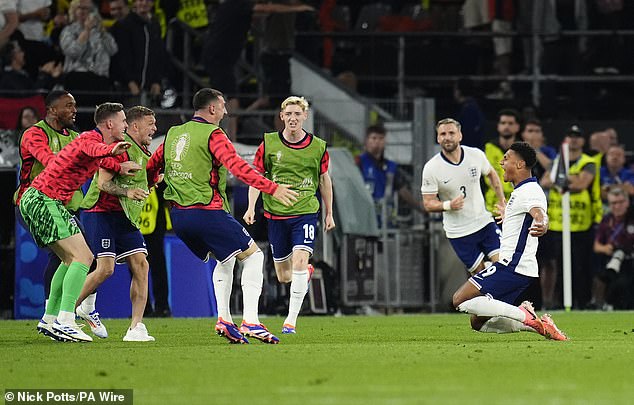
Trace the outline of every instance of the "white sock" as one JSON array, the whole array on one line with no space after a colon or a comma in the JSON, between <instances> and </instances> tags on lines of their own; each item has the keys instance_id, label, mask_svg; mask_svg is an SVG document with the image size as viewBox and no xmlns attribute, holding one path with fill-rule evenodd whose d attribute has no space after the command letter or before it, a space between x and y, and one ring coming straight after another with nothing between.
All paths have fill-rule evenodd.
<instances>
[{"instance_id":1,"label":"white sock","mask_svg":"<svg viewBox=\"0 0 634 405\"><path fill-rule=\"evenodd\" d=\"M233 270L235 262L235 257L224 263L218 262L214 268L212 277L215 295L218 314L218 317L229 323L233 323L229 308L230 306L230 299L233 281Z\"/></svg>"},{"instance_id":2,"label":"white sock","mask_svg":"<svg viewBox=\"0 0 634 405\"><path fill-rule=\"evenodd\" d=\"M487 296L478 296L462 303L458 306L458 310L479 316L492 317L500 316L518 321L523 323L525 319L525 315L523 311L517 307L506 303L502 301L496 300Z\"/></svg>"},{"instance_id":3,"label":"white sock","mask_svg":"<svg viewBox=\"0 0 634 405\"><path fill-rule=\"evenodd\" d=\"M521 322L512 319L501 317L493 317L484 323L479 332L492 333L512 333L516 332L525 331L537 333L534 329L530 327L525 325Z\"/></svg>"},{"instance_id":4,"label":"white sock","mask_svg":"<svg viewBox=\"0 0 634 405\"><path fill-rule=\"evenodd\" d=\"M88 314L96 310L95 305L97 295L97 291L87 296L81 304L82 310Z\"/></svg>"},{"instance_id":5,"label":"white sock","mask_svg":"<svg viewBox=\"0 0 634 405\"><path fill-rule=\"evenodd\" d=\"M68 324L74 325L75 323L75 314L74 312L62 311L60 309L57 319L60 324L70 325Z\"/></svg>"},{"instance_id":6,"label":"white sock","mask_svg":"<svg viewBox=\"0 0 634 405\"><path fill-rule=\"evenodd\" d=\"M52 323L56 320L56 316L54 315L47 315L45 310L44 316L43 314L42 320L47 323ZM47 298L45 301L45 309L48 305L49 301Z\"/></svg>"},{"instance_id":7,"label":"white sock","mask_svg":"<svg viewBox=\"0 0 634 405\"><path fill-rule=\"evenodd\" d=\"M255 324L260 324L258 313L259 299L261 294L263 281L263 272L264 256L262 250L258 250L242 261L243 267L241 281L243 296L243 319L246 323Z\"/></svg>"},{"instance_id":8,"label":"white sock","mask_svg":"<svg viewBox=\"0 0 634 405\"><path fill-rule=\"evenodd\" d=\"M307 268L302 270L293 270L291 285L290 284L289 312L284 324L288 324L296 327L297 318L301 309L305 295L306 295L308 287L308 272Z\"/></svg>"}]
</instances>

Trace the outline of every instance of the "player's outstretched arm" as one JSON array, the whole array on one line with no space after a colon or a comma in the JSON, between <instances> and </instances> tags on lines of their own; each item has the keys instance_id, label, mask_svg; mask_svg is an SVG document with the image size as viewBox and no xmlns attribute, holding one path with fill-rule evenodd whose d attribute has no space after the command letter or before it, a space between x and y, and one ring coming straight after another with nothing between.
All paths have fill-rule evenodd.
<instances>
[{"instance_id":1,"label":"player's outstretched arm","mask_svg":"<svg viewBox=\"0 0 634 405\"><path fill-rule=\"evenodd\" d=\"M272 195L275 198L281 202L286 206L291 206L297 199L298 193L295 191L290 189L290 186L286 185L279 184Z\"/></svg>"},{"instance_id":2,"label":"player's outstretched arm","mask_svg":"<svg viewBox=\"0 0 634 405\"><path fill-rule=\"evenodd\" d=\"M292 201L296 201L298 194L287 187L283 189L275 183L261 175L255 170L243 159L238 154L233 145L221 129L216 129L211 135L209 143L209 150L231 173L246 184L254 187L265 193L272 195L286 205L291 205Z\"/></svg>"},{"instance_id":3,"label":"player's outstretched arm","mask_svg":"<svg viewBox=\"0 0 634 405\"><path fill-rule=\"evenodd\" d=\"M549 223L548 217L545 211L540 207L534 207L529 210L529 214L533 217L533 221L532 225L529 229L530 235L536 237L541 237L547 232Z\"/></svg>"},{"instance_id":4,"label":"player's outstretched arm","mask_svg":"<svg viewBox=\"0 0 634 405\"><path fill-rule=\"evenodd\" d=\"M324 203L325 215L324 231L327 232L335 228L335 223L333 215L333 200L332 181L327 171L320 175L320 182L319 187L323 202Z\"/></svg>"},{"instance_id":5,"label":"player's outstretched arm","mask_svg":"<svg viewBox=\"0 0 634 405\"><path fill-rule=\"evenodd\" d=\"M132 145L128 142L117 142L111 152L109 153L113 156L115 156L123 153Z\"/></svg>"},{"instance_id":6,"label":"player's outstretched arm","mask_svg":"<svg viewBox=\"0 0 634 405\"><path fill-rule=\"evenodd\" d=\"M250 225L256 222L255 219L255 208L257 200L260 194L260 192L257 188L250 186L248 193L248 206L243 218L246 224Z\"/></svg>"}]
</instances>

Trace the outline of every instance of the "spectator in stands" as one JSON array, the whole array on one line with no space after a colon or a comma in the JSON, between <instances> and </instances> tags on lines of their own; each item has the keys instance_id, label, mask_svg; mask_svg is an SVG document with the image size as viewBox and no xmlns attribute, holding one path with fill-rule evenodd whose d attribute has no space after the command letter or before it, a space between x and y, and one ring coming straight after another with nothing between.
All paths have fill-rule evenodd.
<instances>
[{"instance_id":1,"label":"spectator in stands","mask_svg":"<svg viewBox=\"0 0 634 405\"><path fill-rule=\"evenodd\" d=\"M542 73L550 74L571 75L583 74L585 58L581 57L586 53L586 38L582 36L555 36L553 41L544 42L543 56L541 60L542 64ZM545 13L551 13L550 15L555 17L558 28L556 32L568 30L584 30L588 29L587 0L572 0L560 1L540 0L541 8L540 18L545 18ZM554 82L545 82L542 87L542 111L549 117L555 116L558 112L557 99L566 89ZM572 87L571 96L575 108L580 110L587 99L584 92L584 84L580 83L567 86ZM548 33L552 32L551 27L543 27L548 29Z\"/></svg>"},{"instance_id":2,"label":"spectator in stands","mask_svg":"<svg viewBox=\"0 0 634 405\"><path fill-rule=\"evenodd\" d=\"M488 4L488 0L465 0L461 9L461 13L463 17L463 28L467 31L490 31L491 21ZM469 45L466 49L469 53L466 58L473 61L473 69L468 70L468 73L475 74L489 73L484 71L484 64L485 54L488 54L487 50L490 49L490 40L487 38L481 38L476 36L468 39Z\"/></svg>"},{"instance_id":3,"label":"spectator in stands","mask_svg":"<svg viewBox=\"0 0 634 405\"><path fill-rule=\"evenodd\" d=\"M50 7L53 1L49 0L17 0L17 9L20 22L18 28L25 40L38 41L45 41L44 23L50 18Z\"/></svg>"},{"instance_id":4,"label":"spectator in stands","mask_svg":"<svg viewBox=\"0 0 634 405\"><path fill-rule=\"evenodd\" d=\"M18 18L15 1L0 1L0 49L7 44L10 38L14 33L18 25Z\"/></svg>"},{"instance_id":5,"label":"spectator in stands","mask_svg":"<svg viewBox=\"0 0 634 405\"><path fill-rule=\"evenodd\" d=\"M603 201L607 201L608 191L615 185L620 185L623 190L625 190L630 197L634 197L634 172L625 166L626 161L625 154L625 148L621 145L611 145L605 156L605 164L601 166L600 171L601 196Z\"/></svg>"},{"instance_id":6,"label":"spectator in stands","mask_svg":"<svg viewBox=\"0 0 634 405\"><path fill-rule=\"evenodd\" d=\"M21 109L18 116L18 120L16 126L16 130L18 137L28 128L32 126L40 120L38 112L35 108L30 106L26 106Z\"/></svg>"},{"instance_id":7,"label":"spectator in stands","mask_svg":"<svg viewBox=\"0 0 634 405\"><path fill-rule=\"evenodd\" d=\"M537 157L537 163L533 170L533 174L537 179L541 179L546 170L550 170L553 160L556 156L557 152L553 147L546 145L541 122L537 119L532 118L525 122L521 136L524 141L528 143L535 149Z\"/></svg>"},{"instance_id":8,"label":"spectator in stands","mask_svg":"<svg viewBox=\"0 0 634 405\"><path fill-rule=\"evenodd\" d=\"M497 130L498 134L498 138L490 141L485 144L485 154L491 165L498 174L501 180L503 178L503 170L500 163L505 153L508 149L517 139L520 129L520 115L515 109L503 109L498 114ZM488 179L485 179L487 186L485 197L487 208L490 212L495 213L496 211L495 205L497 201L497 197L494 190L490 185ZM502 182L506 200L508 200L513 189L513 185L509 182Z\"/></svg>"},{"instance_id":9,"label":"spectator in stands","mask_svg":"<svg viewBox=\"0 0 634 405\"><path fill-rule=\"evenodd\" d=\"M14 39L18 39L27 56L26 61L25 69L33 78L37 75L39 67L52 60L59 60L60 56L48 42L48 37L44 29L45 26L50 17L50 12L51 0L17 0L17 10L19 21L18 30Z\"/></svg>"},{"instance_id":10,"label":"spectator in stands","mask_svg":"<svg viewBox=\"0 0 634 405\"><path fill-rule=\"evenodd\" d=\"M607 127L604 132L606 133L609 140L610 145L615 145L619 143L618 135L617 131L613 128L611 127Z\"/></svg>"},{"instance_id":11,"label":"spectator in stands","mask_svg":"<svg viewBox=\"0 0 634 405\"><path fill-rule=\"evenodd\" d=\"M111 34L106 32L92 0L72 0L69 10L70 24L63 29L60 36L60 46L65 57L64 66L65 77L64 82L65 88L71 91L78 96L77 102L81 105L96 105L102 102L107 96L102 93L112 89L109 77L110 58L117 52L117 45Z\"/></svg>"},{"instance_id":12,"label":"spectator in stands","mask_svg":"<svg viewBox=\"0 0 634 405\"><path fill-rule=\"evenodd\" d=\"M130 10L128 4L126 0L111 0L109 4L110 10L110 15L115 21L115 22L123 19L129 14Z\"/></svg>"},{"instance_id":13,"label":"spectator in stands","mask_svg":"<svg viewBox=\"0 0 634 405\"><path fill-rule=\"evenodd\" d=\"M569 146L569 168L567 176L563 168L562 160L558 154L551 169L546 171L541 180L542 187L550 190L548 196L548 214L550 221L549 231L540 244L544 244L544 265L540 271L544 308L552 308L559 305L555 297L555 287L562 270L562 233L563 229L562 198L564 188L570 192L570 219L571 243L574 248L572 259L572 277L573 307L583 309L590 300L593 256L592 258L593 226L601 221L602 211L600 200L600 190L596 160L583 152L585 140L578 126L574 125L567 132L565 140Z\"/></svg>"},{"instance_id":14,"label":"spectator in stands","mask_svg":"<svg viewBox=\"0 0 634 405\"><path fill-rule=\"evenodd\" d=\"M60 34L64 27L70 23L69 18L69 11L71 0L53 0L53 4L51 7L53 17L49 21L45 28L45 31L49 37L49 41L55 50L61 54L61 51L59 45Z\"/></svg>"},{"instance_id":15,"label":"spectator in stands","mask_svg":"<svg viewBox=\"0 0 634 405\"><path fill-rule=\"evenodd\" d=\"M459 79L454 86L454 98L459 106L459 110L456 116L456 120L461 123L461 130L463 137L461 144L482 149L484 140L484 129L486 121L485 117L475 97L475 92L473 82L467 79Z\"/></svg>"},{"instance_id":16,"label":"spectator in stands","mask_svg":"<svg viewBox=\"0 0 634 405\"><path fill-rule=\"evenodd\" d=\"M423 212L422 200L417 200L413 195L399 172L398 164L384 157L386 132L384 127L377 125L367 127L365 141L365 151L355 159L363 177L365 183L376 204L378 224L381 228L382 220L381 215L383 203L387 204L388 217L385 222L389 226L394 226L393 218L396 214L393 195L394 191L409 206L419 212Z\"/></svg>"},{"instance_id":17,"label":"spectator in stands","mask_svg":"<svg viewBox=\"0 0 634 405\"><path fill-rule=\"evenodd\" d=\"M296 1L275 0L270 4L276 4L282 6L296 5L295 12L275 13L264 15L262 19L260 64L264 83L264 95L249 106L248 110L263 108L273 105L278 105L290 92L290 57L295 48L295 30L296 12L309 11L315 11L311 6L304 5Z\"/></svg>"},{"instance_id":18,"label":"spectator in stands","mask_svg":"<svg viewBox=\"0 0 634 405\"><path fill-rule=\"evenodd\" d=\"M115 79L120 81L134 97L141 96L143 92L148 91L154 105L160 101L162 90L161 82L165 75L169 59L161 35L161 29L157 20L153 18L152 12L153 0L135 0L133 11L121 20L115 23L111 31L116 41L119 52L115 55L113 63L117 64L116 73L121 76Z\"/></svg>"},{"instance_id":19,"label":"spectator in stands","mask_svg":"<svg viewBox=\"0 0 634 405\"><path fill-rule=\"evenodd\" d=\"M0 80L0 88L6 96L13 97L22 97L32 95L36 89L51 89L62 72L62 68L61 64L51 61L41 66L37 79L34 81L25 69L25 53L17 41L10 41L3 50L2 56L4 71Z\"/></svg>"},{"instance_id":20,"label":"spectator in stands","mask_svg":"<svg viewBox=\"0 0 634 405\"><path fill-rule=\"evenodd\" d=\"M593 56L592 60L596 64L592 67L595 74L619 74L622 67L622 54L621 49L625 46L623 36L605 36L591 37L590 39L593 46ZM625 0L596 0L588 3L590 17L590 29L615 31L622 29L622 16Z\"/></svg>"},{"instance_id":21,"label":"spectator in stands","mask_svg":"<svg viewBox=\"0 0 634 405\"><path fill-rule=\"evenodd\" d=\"M203 46L203 63L210 79L210 87L220 90L228 97L227 109L230 114L241 106L238 97L238 86L234 72L234 68L240 57L251 25L253 14L286 13L306 10L307 6L270 3L259 3L252 0L233 0L221 2L218 6L213 20L209 27ZM226 131L231 140L235 140L237 135L237 117L231 117Z\"/></svg>"},{"instance_id":22,"label":"spectator in stands","mask_svg":"<svg viewBox=\"0 0 634 405\"><path fill-rule=\"evenodd\" d=\"M491 25L491 32L501 34L510 33L513 29L513 22L515 15L513 0L489 0L489 13L492 20ZM493 73L505 76L509 75L511 71L511 59L513 48L513 38L506 36L497 36L493 38L493 45L495 57L493 65ZM501 81L497 90L486 96L491 99L512 99L514 95L509 81Z\"/></svg>"},{"instance_id":23,"label":"spectator in stands","mask_svg":"<svg viewBox=\"0 0 634 405\"><path fill-rule=\"evenodd\" d=\"M610 309L610 303L618 309L633 309L634 303L634 211L631 207L627 192L622 188L617 186L610 189L607 196L610 212L603 219L598 228L594 243L594 252L601 257L601 264L593 283L593 299L590 306L595 309Z\"/></svg>"},{"instance_id":24,"label":"spectator in stands","mask_svg":"<svg viewBox=\"0 0 634 405\"><path fill-rule=\"evenodd\" d=\"M610 137L607 131L596 131L590 135L588 148L591 155L596 156L600 164L602 158L607 151L611 143Z\"/></svg>"}]
</instances>

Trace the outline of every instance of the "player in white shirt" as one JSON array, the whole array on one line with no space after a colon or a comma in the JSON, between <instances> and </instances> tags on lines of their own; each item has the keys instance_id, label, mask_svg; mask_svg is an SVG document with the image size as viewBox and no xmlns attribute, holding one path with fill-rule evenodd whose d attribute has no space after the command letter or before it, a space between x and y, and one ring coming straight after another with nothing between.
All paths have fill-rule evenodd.
<instances>
[{"instance_id":1,"label":"player in white shirt","mask_svg":"<svg viewBox=\"0 0 634 405\"><path fill-rule=\"evenodd\" d=\"M486 209L485 201L480 186L480 180L483 175L488 177L502 207L506 203L500 179L483 152L479 149L460 145L462 138L460 122L450 118L439 120L436 126L437 140L441 147L441 152L430 159L423 168L421 191L424 207L429 212L443 212L443 227L456 253L472 275L484 268L484 259L487 255L491 261L497 261L500 246L499 229L494 222L492 214Z\"/></svg>"},{"instance_id":2,"label":"player in white shirt","mask_svg":"<svg viewBox=\"0 0 634 405\"><path fill-rule=\"evenodd\" d=\"M524 142L515 142L507 151L500 163L504 171L504 181L513 182L514 189L504 210L498 218L503 226L499 261L474 275L457 290L453 297L453 303L457 310L472 314L471 325L474 330L485 332L503 333L523 331L536 332L550 339L559 340L567 340L566 336L556 326L548 314L538 317L531 302L525 301L516 307L513 303L538 275L538 268L535 256L538 244L538 238L546 233L548 227L547 204L545 195L536 178L532 177L531 170L536 163L536 152L530 145Z\"/></svg>"}]
</instances>

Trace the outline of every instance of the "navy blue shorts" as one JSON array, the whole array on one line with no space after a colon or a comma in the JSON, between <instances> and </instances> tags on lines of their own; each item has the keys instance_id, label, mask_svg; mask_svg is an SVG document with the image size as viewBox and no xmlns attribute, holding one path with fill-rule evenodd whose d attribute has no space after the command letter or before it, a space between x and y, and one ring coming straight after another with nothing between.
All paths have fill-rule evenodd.
<instances>
[{"instance_id":1,"label":"navy blue shorts","mask_svg":"<svg viewBox=\"0 0 634 405\"><path fill-rule=\"evenodd\" d=\"M515 301L524 290L529 287L535 278L517 273L510 268L497 261L468 279L482 294L487 295L495 299L514 305Z\"/></svg>"},{"instance_id":2,"label":"navy blue shorts","mask_svg":"<svg viewBox=\"0 0 634 405\"><path fill-rule=\"evenodd\" d=\"M134 254L139 253L147 254L147 250L145 242L140 230L135 227L126 216L124 212L81 212L81 218L85 231L86 240L96 258L105 257L110 257L115 258L115 262L120 264L125 262L125 258Z\"/></svg>"},{"instance_id":3,"label":"navy blue shorts","mask_svg":"<svg viewBox=\"0 0 634 405\"><path fill-rule=\"evenodd\" d=\"M499 253L501 232L495 223L491 222L475 233L459 238L450 238L449 240L456 254L465 265L469 271L474 270L480 262L484 259L485 255L489 257L495 254Z\"/></svg>"},{"instance_id":4,"label":"navy blue shorts","mask_svg":"<svg viewBox=\"0 0 634 405\"><path fill-rule=\"evenodd\" d=\"M176 234L198 258L207 262L211 254L219 261L223 263L249 248L253 241L247 230L228 213L222 210L184 209L172 208L170 212L173 229Z\"/></svg>"},{"instance_id":5,"label":"navy blue shorts","mask_svg":"<svg viewBox=\"0 0 634 405\"><path fill-rule=\"evenodd\" d=\"M274 261L278 262L287 260L291 257L293 250L298 249L307 251L312 256L316 233L318 231L317 226L318 213L312 214L301 215L295 218L283 219L268 219L268 236L273 256Z\"/></svg>"}]
</instances>

